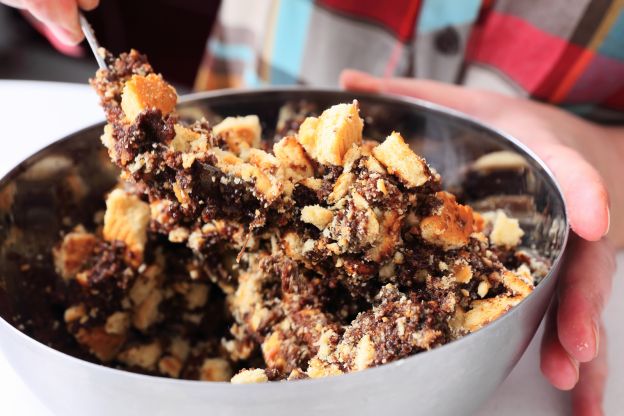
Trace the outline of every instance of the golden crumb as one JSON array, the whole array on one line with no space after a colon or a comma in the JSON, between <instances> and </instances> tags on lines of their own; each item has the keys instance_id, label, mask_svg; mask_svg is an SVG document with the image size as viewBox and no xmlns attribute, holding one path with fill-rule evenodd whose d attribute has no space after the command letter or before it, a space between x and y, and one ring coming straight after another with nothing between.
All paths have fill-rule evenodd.
<instances>
[{"instance_id":1,"label":"golden crumb","mask_svg":"<svg viewBox=\"0 0 624 416\"><path fill-rule=\"evenodd\" d=\"M156 289L151 291L143 301L135 307L132 318L132 322L135 328L139 329L141 331L146 331L155 323L159 320L159 306L163 299L163 296L160 290Z\"/></svg>"},{"instance_id":2,"label":"golden crumb","mask_svg":"<svg viewBox=\"0 0 624 416\"><path fill-rule=\"evenodd\" d=\"M352 172L344 172L339 176L334 185L332 191L327 198L327 202L330 204L334 204L347 195L348 192L353 183L355 176Z\"/></svg>"},{"instance_id":3,"label":"golden crumb","mask_svg":"<svg viewBox=\"0 0 624 416\"><path fill-rule=\"evenodd\" d=\"M75 305L70 307L65 310L64 315L64 319L66 323L77 321L81 319L86 316L86 310L84 304Z\"/></svg>"},{"instance_id":4,"label":"golden crumb","mask_svg":"<svg viewBox=\"0 0 624 416\"><path fill-rule=\"evenodd\" d=\"M182 369L182 362L177 357L171 356L165 356L159 360L158 364L158 368L159 372L173 378L178 378Z\"/></svg>"},{"instance_id":5,"label":"golden crumb","mask_svg":"<svg viewBox=\"0 0 624 416\"><path fill-rule=\"evenodd\" d=\"M229 381L232 377L232 370L229 362L224 359L220 358L209 358L204 360L200 369L200 380L205 381Z\"/></svg>"},{"instance_id":6,"label":"golden crumb","mask_svg":"<svg viewBox=\"0 0 624 416\"><path fill-rule=\"evenodd\" d=\"M91 255L98 239L93 234L85 232L81 227L65 236L61 244L53 250L54 264L57 271L65 280L69 280L75 277L76 274Z\"/></svg>"},{"instance_id":7,"label":"golden crumb","mask_svg":"<svg viewBox=\"0 0 624 416\"><path fill-rule=\"evenodd\" d=\"M385 141L372 150L373 156L387 168L388 172L396 176L409 188L421 186L429 180L428 170L424 160L411 150L399 133L394 132L384 140Z\"/></svg>"},{"instance_id":8,"label":"golden crumb","mask_svg":"<svg viewBox=\"0 0 624 416\"><path fill-rule=\"evenodd\" d=\"M309 116L301 125L296 139L302 144L308 155L320 163L326 165L334 165L343 166L344 156L353 144L361 144L362 140L363 120L360 118L358 104L355 102L350 104L341 104L335 105L324 111L319 118Z\"/></svg>"},{"instance_id":9,"label":"golden crumb","mask_svg":"<svg viewBox=\"0 0 624 416\"><path fill-rule=\"evenodd\" d=\"M107 333L103 327L95 327L91 328L80 328L76 335L76 340L81 344L86 346L97 358L103 362L108 362L114 359L125 341L125 337L121 335L111 334Z\"/></svg>"},{"instance_id":10,"label":"golden crumb","mask_svg":"<svg viewBox=\"0 0 624 416\"><path fill-rule=\"evenodd\" d=\"M129 253L130 263L137 267L143 262L143 253L147 238L147 229L150 218L150 208L148 204L142 201L135 195L129 194L120 189L115 189L109 195L106 201L107 208L105 213L104 220L103 237L108 241L118 240L125 244Z\"/></svg>"},{"instance_id":11,"label":"golden crumb","mask_svg":"<svg viewBox=\"0 0 624 416\"><path fill-rule=\"evenodd\" d=\"M258 148L261 138L261 126L258 116L254 115L247 115L249 116L228 117L218 124L213 127L212 132L216 135L222 136L225 140L229 149L236 154L240 154L242 150L253 147Z\"/></svg>"},{"instance_id":12,"label":"golden crumb","mask_svg":"<svg viewBox=\"0 0 624 416\"><path fill-rule=\"evenodd\" d=\"M287 175L290 179L298 180L310 177L314 174L313 168L303 148L294 136L288 136L273 145L273 151L275 156L280 162L281 166L286 169Z\"/></svg>"},{"instance_id":13,"label":"golden crumb","mask_svg":"<svg viewBox=\"0 0 624 416\"><path fill-rule=\"evenodd\" d=\"M496 213L487 213L482 216L489 222L492 224L492 230L489 236L490 241L495 245L509 248L513 248L520 244L524 232L520 227L518 219L508 217L503 210L497 210Z\"/></svg>"},{"instance_id":14,"label":"golden crumb","mask_svg":"<svg viewBox=\"0 0 624 416\"><path fill-rule=\"evenodd\" d=\"M134 75L125 83L122 94L121 106L127 119L131 122L135 120L138 115L145 110L150 109L157 109L161 111L163 115L167 115L174 110L177 100L177 94L174 88L163 80L160 75L150 74L146 76Z\"/></svg>"},{"instance_id":15,"label":"golden crumb","mask_svg":"<svg viewBox=\"0 0 624 416\"><path fill-rule=\"evenodd\" d=\"M520 302L524 298L520 296L506 296L502 295L492 298L476 300L471 303L472 309L465 313L462 325L463 328L469 332L473 332L498 318Z\"/></svg>"},{"instance_id":16,"label":"golden crumb","mask_svg":"<svg viewBox=\"0 0 624 416\"><path fill-rule=\"evenodd\" d=\"M318 205L312 205L310 206L305 206L301 211L301 219L302 221L316 226L319 230L323 230L333 219L333 213L328 209L322 207Z\"/></svg>"},{"instance_id":17,"label":"golden crumb","mask_svg":"<svg viewBox=\"0 0 624 416\"><path fill-rule=\"evenodd\" d=\"M146 370L150 370L154 369L162 353L162 349L159 343L155 341L147 344L133 346L120 352L116 359L132 367L139 367Z\"/></svg>"},{"instance_id":18,"label":"golden crumb","mask_svg":"<svg viewBox=\"0 0 624 416\"><path fill-rule=\"evenodd\" d=\"M128 313L118 311L109 316L106 321L105 326L105 331L110 334L114 334L119 335L125 334L128 330L130 325L130 319Z\"/></svg>"},{"instance_id":19,"label":"golden crumb","mask_svg":"<svg viewBox=\"0 0 624 416\"><path fill-rule=\"evenodd\" d=\"M439 212L423 219L420 224L421 235L427 241L433 244L440 246L446 250L455 249L465 246L468 242L470 236L473 232L473 217L471 208L457 203L453 195L443 191L436 193L436 197L442 202L442 206Z\"/></svg>"},{"instance_id":20,"label":"golden crumb","mask_svg":"<svg viewBox=\"0 0 624 416\"><path fill-rule=\"evenodd\" d=\"M354 370L359 371L370 367L374 360L375 356L375 347L371 339L369 334L365 334L360 340L357 345L355 354L354 363Z\"/></svg>"},{"instance_id":21,"label":"golden crumb","mask_svg":"<svg viewBox=\"0 0 624 416\"><path fill-rule=\"evenodd\" d=\"M232 376L231 383L234 384L245 384L262 383L268 381L268 377L263 369L246 369L241 371L233 377Z\"/></svg>"}]
</instances>

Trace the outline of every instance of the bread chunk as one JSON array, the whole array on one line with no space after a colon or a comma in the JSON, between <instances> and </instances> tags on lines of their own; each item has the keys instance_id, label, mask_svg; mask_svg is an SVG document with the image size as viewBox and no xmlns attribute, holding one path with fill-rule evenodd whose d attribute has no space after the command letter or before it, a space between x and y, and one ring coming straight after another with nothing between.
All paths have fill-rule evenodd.
<instances>
[{"instance_id":1,"label":"bread chunk","mask_svg":"<svg viewBox=\"0 0 624 416\"><path fill-rule=\"evenodd\" d=\"M83 228L78 229L66 235L60 245L53 252L55 268L65 280L69 280L75 277L76 273L80 270L82 266L92 253L97 241L96 236L90 233L85 232Z\"/></svg>"},{"instance_id":2,"label":"bread chunk","mask_svg":"<svg viewBox=\"0 0 624 416\"><path fill-rule=\"evenodd\" d=\"M384 140L385 141L372 150L373 156L392 174L399 178L408 188L412 188L422 186L429 180L430 176L427 165L424 160L413 152L399 133L394 132Z\"/></svg>"},{"instance_id":3,"label":"bread chunk","mask_svg":"<svg viewBox=\"0 0 624 416\"><path fill-rule=\"evenodd\" d=\"M150 218L150 208L148 204L142 201L135 195L131 195L120 189L115 189L109 195L106 202L107 209L104 218L104 222L103 235L105 240L110 241L116 240L121 241L126 245L129 256L132 260L131 263L137 267L142 263L144 249L147 239L147 229Z\"/></svg>"},{"instance_id":4,"label":"bread chunk","mask_svg":"<svg viewBox=\"0 0 624 416\"><path fill-rule=\"evenodd\" d=\"M302 221L316 226L319 230L323 230L333 219L333 213L328 209L322 207L318 205L304 206L301 212L301 217Z\"/></svg>"},{"instance_id":5,"label":"bread chunk","mask_svg":"<svg viewBox=\"0 0 624 416\"><path fill-rule=\"evenodd\" d=\"M216 135L221 135L225 140L230 150L239 155L243 149L259 146L261 137L261 127L259 119L256 115L247 115L249 116L228 117L218 124L213 127L212 132Z\"/></svg>"},{"instance_id":6,"label":"bread chunk","mask_svg":"<svg viewBox=\"0 0 624 416\"><path fill-rule=\"evenodd\" d=\"M324 111L319 118L310 117L305 120L300 127L297 138L310 157L322 164L343 166L344 156L353 144L361 145L362 139L363 121L359 115L359 110L357 100L350 104L338 104Z\"/></svg>"},{"instance_id":7,"label":"bread chunk","mask_svg":"<svg viewBox=\"0 0 624 416\"><path fill-rule=\"evenodd\" d=\"M233 377L232 376L231 383L234 384L246 384L261 383L269 381L264 369L247 369L240 372Z\"/></svg>"},{"instance_id":8,"label":"bread chunk","mask_svg":"<svg viewBox=\"0 0 624 416\"><path fill-rule=\"evenodd\" d=\"M230 365L228 361L224 359L220 358L208 358L203 361L200 371L200 380L205 381L229 381L232 377L232 370Z\"/></svg>"},{"instance_id":9,"label":"bread chunk","mask_svg":"<svg viewBox=\"0 0 624 416\"><path fill-rule=\"evenodd\" d=\"M134 75L125 83L122 94L121 105L126 117L130 122L134 121L141 112L148 109L157 109L161 111L163 115L167 115L174 110L177 100L177 94L174 88L163 80L160 75L150 74L146 76Z\"/></svg>"},{"instance_id":10,"label":"bread chunk","mask_svg":"<svg viewBox=\"0 0 624 416\"><path fill-rule=\"evenodd\" d=\"M503 210L497 210L495 214L491 213L484 214L484 219L492 224L492 230L489 236L490 241L495 245L508 248L512 248L519 245L524 234L524 231L520 228L518 219L508 217Z\"/></svg>"},{"instance_id":11,"label":"bread chunk","mask_svg":"<svg viewBox=\"0 0 624 416\"><path fill-rule=\"evenodd\" d=\"M273 147L274 154L279 160L283 168L287 169L288 175L291 179L299 180L313 176L313 168L303 148L294 136L288 136L276 143Z\"/></svg>"},{"instance_id":12,"label":"bread chunk","mask_svg":"<svg viewBox=\"0 0 624 416\"><path fill-rule=\"evenodd\" d=\"M431 243L442 247L446 250L456 249L465 246L468 242L473 230L473 216L471 208L457 203L453 195L443 191L436 193L436 197L442 202L442 205L437 213L423 219L420 224L421 234L424 239Z\"/></svg>"}]
</instances>

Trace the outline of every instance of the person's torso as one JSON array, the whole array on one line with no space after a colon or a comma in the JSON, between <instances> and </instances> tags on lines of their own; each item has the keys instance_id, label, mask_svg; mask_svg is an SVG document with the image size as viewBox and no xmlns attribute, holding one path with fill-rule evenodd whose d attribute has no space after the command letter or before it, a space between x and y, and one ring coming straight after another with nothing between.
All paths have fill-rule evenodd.
<instances>
[{"instance_id":1,"label":"person's torso","mask_svg":"<svg viewBox=\"0 0 624 416\"><path fill-rule=\"evenodd\" d=\"M493 90L517 96L525 96L563 106L582 115L605 121L624 121L624 0L464 0L395 0L391 2L372 0L225 0L222 5L196 80L196 89L302 83L317 86L337 86L340 71L346 68L359 69L381 77L417 77Z\"/></svg>"}]
</instances>

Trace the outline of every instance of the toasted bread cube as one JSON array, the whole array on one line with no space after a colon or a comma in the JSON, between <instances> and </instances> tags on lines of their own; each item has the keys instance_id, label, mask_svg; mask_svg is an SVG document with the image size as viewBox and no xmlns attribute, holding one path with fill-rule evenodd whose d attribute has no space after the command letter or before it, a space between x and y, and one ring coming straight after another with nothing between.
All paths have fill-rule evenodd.
<instances>
[{"instance_id":1,"label":"toasted bread cube","mask_svg":"<svg viewBox=\"0 0 624 416\"><path fill-rule=\"evenodd\" d=\"M372 153L375 158L385 166L388 172L396 176L409 188L421 186L426 183L429 179L428 169L424 160L412 151L399 133L395 132L387 137L383 143L373 148Z\"/></svg>"},{"instance_id":2,"label":"toasted bread cube","mask_svg":"<svg viewBox=\"0 0 624 416\"><path fill-rule=\"evenodd\" d=\"M363 370L370 367L373 363L375 358L375 346L371 339L370 334L365 334L360 340L357 345L356 348L354 360L354 370L359 371Z\"/></svg>"},{"instance_id":3,"label":"toasted bread cube","mask_svg":"<svg viewBox=\"0 0 624 416\"><path fill-rule=\"evenodd\" d=\"M341 104L335 105L324 111L319 118L309 117L301 124L297 138L310 157L322 164L342 166L344 162L344 156L353 144L361 145L362 141L363 120L360 118L358 105L355 100L352 104Z\"/></svg>"},{"instance_id":4,"label":"toasted bread cube","mask_svg":"<svg viewBox=\"0 0 624 416\"><path fill-rule=\"evenodd\" d=\"M269 202L274 201L280 194L280 189L279 184L273 184L268 175L263 172L260 168L244 161L230 152L215 148L210 150L217 160L216 166L225 173L238 178L245 182L253 183L258 196Z\"/></svg>"},{"instance_id":5,"label":"toasted bread cube","mask_svg":"<svg viewBox=\"0 0 624 416\"><path fill-rule=\"evenodd\" d=\"M147 240L147 229L150 219L150 209L148 204L142 201L135 195L129 194L120 189L115 189L109 195L106 201L107 208L105 212L103 234L105 240L110 241L118 240L126 244L131 264L137 267L142 263L143 259L144 246Z\"/></svg>"},{"instance_id":6,"label":"toasted bread cube","mask_svg":"<svg viewBox=\"0 0 624 416\"><path fill-rule=\"evenodd\" d=\"M264 172L271 174L275 174L280 166L280 162L275 156L264 151L260 149L253 148L248 151L247 155L247 162L252 165L257 167Z\"/></svg>"},{"instance_id":7,"label":"toasted bread cube","mask_svg":"<svg viewBox=\"0 0 624 416\"><path fill-rule=\"evenodd\" d=\"M316 226L319 230L323 230L333 219L333 213L328 209L322 207L318 205L311 205L309 206L305 206L301 211L301 219L302 221Z\"/></svg>"},{"instance_id":8,"label":"toasted bread cube","mask_svg":"<svg viewBox=\"0 0 624 416\"><path fill-rule=\"evenodd\" d=\"M262 369L246 369L242 370L231 379L231 384L247 384L267 382L268 378L265 371Z\"/></svg>"},{"instance_id":9,"label":"toasted bread cube","mask_svg":"<svg viewBox=\"0 0 624 416\"><path fill-rule=\"evenodd\" d=\"M97 241L95 235L88 233L80 229L75 230L65 236L60 246L53 250L54 263L57 271L63 279L68 280L72 279L92 253Z\"/></svg>"},{"instance_id":10,"label":"toasted bread cube","mask_svg":"<svg viewBox=\"0 0 624 416\"><path fill-rule=\"evenodd\" d=\"M230 150L238 155L243 148L258 147L261 139L261 126L258 116L254 115L247 115L249 116L228 117L218 124L213 127L212 131L214 134L222 136L225 140Z\"/></svg>"},{"instance_id":11,"label":"toasted bread cube","mask_svg":"<svg viewBox=\"0 0 624 416\"><path fill-rule=\"evenodd\" d=\"M205 381L229 381L232 377L232 370L230 365L228 361L222 358L208 358L203 361L200 371L200 380Z\"/></svg>"},{"instance_id":12,"label":"toasted bread cube","mask_svg":"<svg viewBox=\"0 0 624 416\"><path fill-rule=\"evenodd\" d=\"M468 242L470 236L474 230L473 223L473 213L471 208L457 203L453 195L443 191L436 193L436 197L443 203L437 212L430 216L423 219L420 224L420 229L423 239L446 250L455 249L465 246Z\"/></svg>"},{"instance_id":13,"label":"toasted bread cube","mask_svg":"<svg viewBox=\"0 0 624 416\"><path fill-rule=\"evenodd\" d=\"M152 325L158 321L159 317L159 306L163 299L162 292L157 289L150 292L146 298L142 303L135 307L132 319L132 325L141 331L147 331Z\"/></svg>"},{"instance_id":14,"label":"toasted bread cube","mask_svg":"<svg viewBox=\"0 0 624 416\"><path fill-rule=\"evenodd\" d=\"M304 149L294 136L288 136L279 141L273 146L273 150L276 157L280 162L283 167L287 170L289 177L297 180L307 178L313 176L313 168L306 154Z\"/></svg>"},{"instance_id":15,"label":"toasted bread cube","mask_svg":"<svg viewBox=\"0 0 624 416\"><path fill-rule=\"evenodd\" d=\"M117 357L118 360L132 367L139 367L146 370L153 370L155 367L162 353L161 345L156 341L150 343L141 345L136 345L122 351Z\"/></svg>"},{"instance_id":16,"label":"toasted bread cube","mask_svg":"<svg viewBox=\"0 0 624 416\"><path fill-rule=\"evenodd\" d=\"M350 172L343 172L338 178L334 184L332 191L327 198L327 203L334 204L347 195L348 192L355 179L355 175Z\"/></svg>"},{"instance_id":17,"label":"toasted bread cube","mask_svg":"<svg viewBox=\"0 0 624 416\"><path fill-rule=\"evenodd\" d=\"M119 335L123 335L127 333L130 325L130 319L128 313L119 311L110 315L107 319L105 325L105 331L109 334Z\"/></svg>"},{"instance_id":18,"label":"toasted bread cube","mask_svg":"<svg viewBox=\"0 0 624 416\"><path fill-rule=\"evenodd\" d=\"M489 236L491 243L497 246L502 246L508 248L513 248L520 244L524 231L520 228L518 219L508 217L503 210L497 210L496 213L488 213L484 215L485 221L492 223L492 230Z\"/></svg>"},{"instance_id":19,"label":"toasted bread cube","mask_svg":"<svg viewBox=\"0 0 624 416\"><path fill-rule=\"evenodd\" d=\"M521 276L515 272L507 270L502 273L502 281L504 286L514 295L518 295L524 297L528 296L533 290L534 286L523 279L523 276Z\"/></svg>"},{"instance_id":20,"label":"toasted bread cube","mask_svg":"<svg viewBox=\"0 0 624 416\"><path fill-rule=\"evenodd\" d=\"M175 136L170 145L170 146L174 151L185 152L206 152L208 149L208 143L207 138L203 135L179 124L174 125Z\"/></svg>"},{"instance_id":21,"label":"toasted bread cube","mask_svg":"<svg viewBox=\"0 0 624 416\"><path fill-rule=\"evenodd\" d=\"M91 353L103 362L107 362L113 360L124 343L126 338L124 335L112 334L107 333L103 326L87 328L80 328L76 335L76 340L81 344L87 347Z\"/></svg>"},{"instance_id":22,"label":"toasted bread cube","mask_svg":"<svg viewBox=\"0 0 624 416\"><path fill-rule=\"evenodd\" d=\"M143 111L149 109L157 109L161 111L163 115L167 115L174 110L177 100L177 94L174 88L170 85L159 75L153 74L146 75L148 76L134 75L125 83L122 94L121 105L123 111L127 119L132 122Z\"/></svg>"},{"instance_id":23,"label":"toasted bread cube","mask_svg":"<svg viewBox=\"0 0 624 416\"><path fill-rule=\"evenodd\" d=\"M173 378L178 378L182 369L183 365L179 358L174 356L168 355L161 358L158 363L158 368L159 372Z\"/></svg>"},{"instance_id":24,"label":"toasted bread cube","mask_svg":"<svg viewBox=\"0 0 624 416\"><path fill-rule=\"evenodd\" d=\"M469 332L473 332L490 323L507 312L514 306L518 304L523 298L522 296L518 296L510 297L502 295L492 298L476 300L471 303L472 309L465 313L463 317L463 328Z\"/></svg>"},{"instance_id":25,"label":"toasted bread cube","mask_svg":"<svg viewBox=\"0 0 624 416\"><path fill-rule=\"evenodd\" d=\"M314 357L309 361L309 365L306 374L311 378L317 378L333 376L340 375L344 372L335 364L326 362L316 357Z\"/></svg>"}]
</instances>

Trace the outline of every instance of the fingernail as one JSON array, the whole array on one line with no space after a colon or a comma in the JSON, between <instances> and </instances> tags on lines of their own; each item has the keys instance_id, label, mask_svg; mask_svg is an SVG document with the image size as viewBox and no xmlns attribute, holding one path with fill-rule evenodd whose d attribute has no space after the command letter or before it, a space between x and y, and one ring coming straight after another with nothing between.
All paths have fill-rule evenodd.
<instances>
[{"instance_id":1,"label":"fingernail","mask_svg":"<svg viewBox=\"0 0 624 416\"><path fill-rule=\"evenodd\" d=\"M580 373L580 366L579 362L575 359L568 355L569 360L575 370L576 376L575 380L575 384L578 382Z\"/></svg>"},{"instance_id":2,"label":"fingernail","mask_svg":"<svg viewBox=\"0 0 624 416\"><path fill-rule=\"evenodd\" d=\"M594 359L598 357L599 353L600 345L600 332L598 324L594 321L592 329L594 334L595 342L595 352Z\"/></svg>"},{"instance_id":3,"label":"fingernail","mask_svg":"<svg viewBox=\"0 0 624 416\"><path fill-rule=\"evenodd\" d=\"M379 91L380 87L380 83L378 78L368 73L357 70L351 70L351 86L357 89L368 91Z\"/></svg>"},{"instance_id":4,"label":"fingernail","mask_svg":"<svg viewBox=\"0 0 624 416\"><path fill-rule=\"evenodd\" d=\"M605 232L604 235L605 236L609 233L611 221L610 209L611 208L607 207L607 227Z\"/></svg>"}]
</instances>

